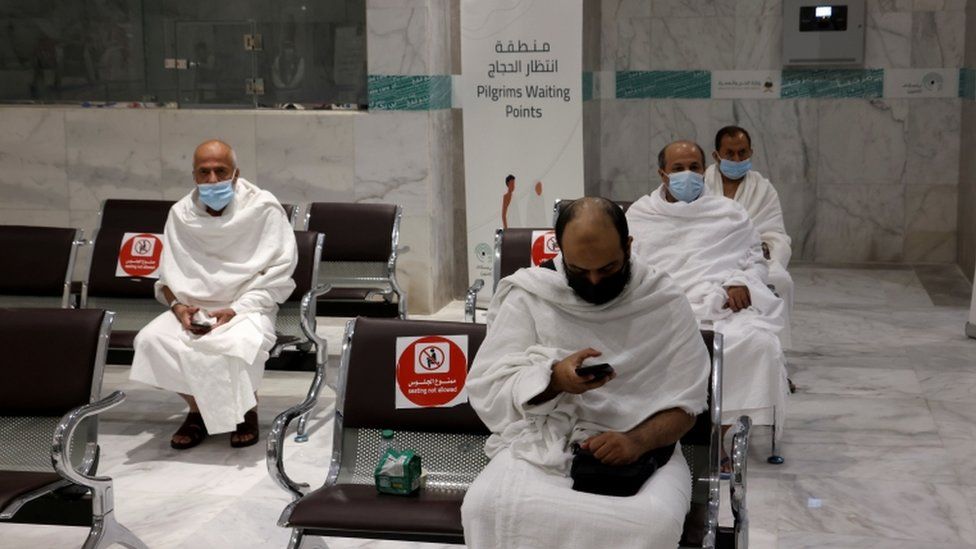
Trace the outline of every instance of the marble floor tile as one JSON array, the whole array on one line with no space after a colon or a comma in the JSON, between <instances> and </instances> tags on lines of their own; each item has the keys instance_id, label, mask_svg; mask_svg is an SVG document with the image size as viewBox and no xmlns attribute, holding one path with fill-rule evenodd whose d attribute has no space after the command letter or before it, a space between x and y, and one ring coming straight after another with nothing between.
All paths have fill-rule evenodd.
<instances>
[{"instance_id":1,"label":"marble floor tile","mask_svg":"<svg viewBox=\"0 0 976 549\"><path fill-rule=\"evenodd\" d=\"M796 477L784 505L782 523L784 528L797 531L896 539L940 543L958 543L976 539L976 527L962 491L956 486L918 482L905 479L867 480L844 478Z\"/></svg>"},{"instance_id":2,"label":"marble floor tile","mask_svg":"<svg viewBox=\"0 0 976 549\"><path fill-rule=\"evenodd\" d=\"M976 545L953 543L935 543L927 541L893 539L889 538L828 534L820 532L805 532L794 531L779 533L779 549L974 549Z\"/></svg>"},{"instance_id":3,"label":"marble floor tile","mask_svg":"<svg viewBox=\"0 0 976 549\"><path fill-rule=\"evenodd\" d=\"M925 397L932 400L956 402L976 402L976 368L965 371L932 371L924 367L920 367L916 371L919 382Z\"/></svg>"},{"instance_id":4,"label":"marble floor tile","mask_svg":"<svg viewBox=\"0 0 976 549\"><path fill-rule=\"evenodd\" d=\"M882 369L839 366L828 368L816 363L802 362L793 366L790 376L801 392L812 394L826 394L867 397L910 398L922 394L922 388L914 370L889 368Z\"/></svg>"},{"instance_id":5,"label":"marble floor tile","mask_svg":"<svg viewBox=\"0 0 976 549\"><path fill-rule=\"evenodd\" d=\"M785 443L818 444L856 444L868 446L909 446L939 443L939 431L925 400L921 398L868 398L827 395L813 395L798 393L788 402L787 421L784 436Z\"/></svg>"}]
</instances>

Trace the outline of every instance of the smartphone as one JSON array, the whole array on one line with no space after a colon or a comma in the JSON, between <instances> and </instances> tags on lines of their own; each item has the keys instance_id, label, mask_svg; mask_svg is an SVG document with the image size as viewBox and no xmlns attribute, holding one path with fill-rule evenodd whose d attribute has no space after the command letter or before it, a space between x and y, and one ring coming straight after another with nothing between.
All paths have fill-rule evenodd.
<instances>
[{"instance_id":1,"label":"smartphone","mask_svg":"<svg viewBox=\"0 0 976 549\"><path fill-rule=\"evenodd\" d=\"M613 373L614 371L613 367L608 363L602 363L593 365L581 366L575 369L576 374L581 377L592 375L596 377L590 381L598 381L603 379Z\"/></svg>"}]
</instances>

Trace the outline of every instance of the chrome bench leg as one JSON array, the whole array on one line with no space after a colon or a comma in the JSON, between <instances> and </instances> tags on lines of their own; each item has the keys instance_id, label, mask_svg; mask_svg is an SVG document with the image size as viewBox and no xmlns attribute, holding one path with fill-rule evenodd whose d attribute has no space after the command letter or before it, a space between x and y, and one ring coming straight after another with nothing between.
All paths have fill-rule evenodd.
<instances>
[{"instance_id":1,"label":"chrome bench leg","mask_svg":"<svg viewBox=\"0 0 976 549\"><path fill-rule=\"evenodd\" d=\"M149 549L146 545L126 527L117 522L114 516L114 511L109 511L103 515L93 517L93 524L88 537L83 545L83 549L106 549L114 544L118 544L131 549Z\"/></svg>"},{"instance_id":2,"label":"chrome bench leg","mask_svg":"<svg viewBox=\"0 0 976 549\"><path fill-rule=\"evenodd\" d=\"M767 460L768 464L774 464L779 465L784 463L785 459L777 453L776 434L777 427L776 418L776 410L773 406L773 414L774 420L771 429L771 453Z\"/></svg>"}]
</instances>

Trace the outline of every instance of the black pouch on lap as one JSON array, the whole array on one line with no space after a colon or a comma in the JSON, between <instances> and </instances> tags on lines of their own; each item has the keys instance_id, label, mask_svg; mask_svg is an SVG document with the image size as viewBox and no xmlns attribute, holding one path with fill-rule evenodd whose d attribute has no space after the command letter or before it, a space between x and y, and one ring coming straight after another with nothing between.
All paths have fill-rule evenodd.
<instances>
[{"instance_id":1,"label":"black pouch on lap","mask_svg":"<svg viewBox=\"0 0 976 549\"><path fill-rule=\"evenodd\" d=\"M635 495L658 468L662 467L669 461L675 450L675 445L671 444L645 453L633 463L620 466L606 465L593 456L589 451L575 448L571 469L571 476L573 480L572 490L596 494L625 497Z\"/></svg>"}]
</instances>

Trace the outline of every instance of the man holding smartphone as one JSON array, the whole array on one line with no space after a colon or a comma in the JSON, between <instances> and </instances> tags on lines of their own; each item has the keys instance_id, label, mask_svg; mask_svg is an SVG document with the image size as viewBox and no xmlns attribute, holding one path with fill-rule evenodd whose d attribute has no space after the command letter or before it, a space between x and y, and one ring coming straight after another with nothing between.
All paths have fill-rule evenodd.
<instances>
[{"instance_id":1,"label":"man holding smartphone","mask_svg":"<svg viewBox=\"0 0 976 549\"><path fill-rule=\"evenodd\" d=\"M673 548L678 544L691 495L690 472L678 446L633 496L620 497L575 491L569 474L575 445L607 466L625 466L654 451L674 445L693 425L697 414L706 408L709 359L688 301L664 273L630 262L630 236L623 213L613 202L600 198L578 199L561 213L555 229L561 252L550 268L523 269L500 281L488 312L488 333L472 365L467 384L471 405L492 432L484 450L492 459L468 491L461 510L467 547L558 547Z\"/></svg>"},{"instance_id":2,"label":"man holding smartphone","mask_svg":"<svg viewBox=\"0 0 976 549\"><path fill-rule=\"evenodd\" d=\"M275 318L279 304L285 301L296 286L291 276L297 264L297 246L285 212L274 196L240 177L236 157L230 146L214 139L199 145L193 156L194 189L171 208L165 227L156 298L170 309L145 326L134 340L135 353L130 378L178 393L189 405L189 414L170 442L174 449L188 449L200 443L209 434L231 432L231 447L253 446L259 438L255 393L262 379L264 364L275 341Z\"/></svg>"}]
</instances>

